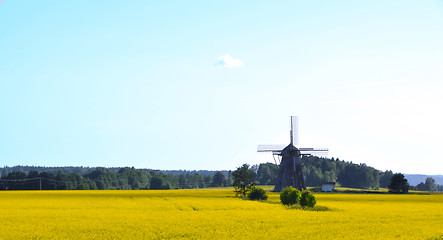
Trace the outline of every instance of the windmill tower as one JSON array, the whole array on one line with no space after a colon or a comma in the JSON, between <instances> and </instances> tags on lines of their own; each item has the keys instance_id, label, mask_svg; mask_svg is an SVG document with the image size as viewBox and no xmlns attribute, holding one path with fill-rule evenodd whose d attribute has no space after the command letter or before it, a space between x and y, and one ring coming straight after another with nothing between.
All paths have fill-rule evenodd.
<instances>
[{"instance_id":1,"label":"windmill tower","mask_svg":"<svg viewBox=\"0 0 443 240\"><path fill-rule=\"evenodd\" d=\"M281 192L286 187L291 186L300 190L306 189L304 177L302 171L302 166L301 157L304 155L314 155L327 156L328 149L324 148L298 148L294 146L298 144L298 116L290 116L290 144L286 146L284 145L258 145L258 152L272 152L275 161L278 166L279 163L279 170L274 191Z\"/></svg>"}]
</instances>

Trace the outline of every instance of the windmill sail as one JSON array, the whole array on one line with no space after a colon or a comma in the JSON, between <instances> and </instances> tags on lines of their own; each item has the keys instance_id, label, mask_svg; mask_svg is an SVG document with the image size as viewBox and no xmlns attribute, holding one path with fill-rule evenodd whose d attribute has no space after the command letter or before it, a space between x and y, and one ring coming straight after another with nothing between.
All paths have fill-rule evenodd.
<instances>
[{"instance_id":1,"label":"windmill sail","mask_svg":"<svg viewBox=\"0 0 443 240\"><path fill-rule=\"evenodd\" d=\"M328 157L328 149L326 148L305 148L302 147L298 148L302 156L303 155L311 155L321 157ZM287 146L285 145L258 145L257 152L271 152L275 155L280 155L281 151Z\"/></svg>"},{"instance_id":2,"label":"windmill sail","mask_svg":"<svg viewBox=\"0 0 443 240\"><path fill-rule=\"evenodd\" d=\"M290 119L290 136L291 144L293 145L297 145L299 144L298 135L298 117L296 116L291 116ZM328 149L326 148L309 148L297 147L301 154L302 155L311 155L321 157L328 157ZM280 155L282 151L287 145L275 144L270 144L266 145L259 145L257 151L260 152L272 152L273 155Z\"/></svg>"},{"instance_id":3,"label":"windmill sail","mask_svg":"<svg viewBox=\"0 0 443 240\"><path fill-rule=\"evenodd\" d=\"M291 116L291 142L293 145L297 145L299 144L298 137L298 117L296 116Z\"/></svg>"},{"instance_id":4,"label":"windmill sail","mask_svg":"<svg viewBox=\"0 0 443 240\"><path fill-rule=\"evenodd\" d=\"M285 145L258 145L258 152L265 152L280 151L285 147L287 146Z\"/></svg>"}]
</instances>

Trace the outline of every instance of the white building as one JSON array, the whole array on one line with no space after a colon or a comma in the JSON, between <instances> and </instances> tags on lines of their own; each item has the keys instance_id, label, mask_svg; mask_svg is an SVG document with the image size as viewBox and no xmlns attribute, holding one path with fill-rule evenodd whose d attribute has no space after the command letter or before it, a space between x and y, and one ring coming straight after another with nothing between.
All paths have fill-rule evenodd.
<instances>
[{"instance_id":1,"label":"white building","mask_svg":"<svg viewBox=\"0 0 443 240\"><path fill-rule=\"evenodd\" d=\"M335 186L336 183L334 182L325 182L321 184L321 190L324 192L332 192L334 190Z\"/></svg>"}]
</instances>

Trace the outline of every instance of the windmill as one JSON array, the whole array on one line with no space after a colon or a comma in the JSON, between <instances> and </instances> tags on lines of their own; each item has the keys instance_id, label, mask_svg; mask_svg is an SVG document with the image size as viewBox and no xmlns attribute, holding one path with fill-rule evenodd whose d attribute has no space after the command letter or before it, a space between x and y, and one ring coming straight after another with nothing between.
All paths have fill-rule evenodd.
<instances>
[{"instance_id":1,"label":"windmill","mask_svg":"<svg viewBox=\"0 0 443 240\"><path fill-rule=\"evenodd\" d=\"M291 116L290 119L291 123L290 136L290 144L286 146L284 145L258 145L258 152L271 152L277 165L279 165L277 180L274 191L278 192L282 191L285 187L291 186L300 190L306 189L306 187L302 171L302 167L301 156L306 155L327 156L328 149L324 148L298 148L294 146L298 144L298 116Z\"/></svg>"}]
</instances>

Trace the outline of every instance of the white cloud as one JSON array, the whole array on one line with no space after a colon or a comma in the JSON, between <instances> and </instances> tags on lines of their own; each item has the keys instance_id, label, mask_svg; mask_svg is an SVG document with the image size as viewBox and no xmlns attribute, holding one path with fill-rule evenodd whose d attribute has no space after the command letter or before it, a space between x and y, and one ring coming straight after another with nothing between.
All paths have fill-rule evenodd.
<instances>
[{"instance_id":1,"label":"white cloud","mask_svg":"<svg viewBox=\"0 0 443 240\"><path fill-rule=\"evenodd\" d=\"M215 65L218 66L218 65L226 67L241 67L243 66L243 62L240 59L231 57L231 56L227 54L219 57L218 57L216 62Z\"/></svg>"}]
</instances>

